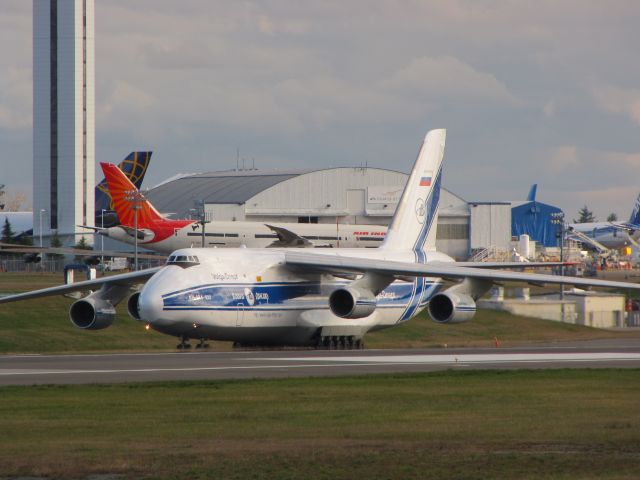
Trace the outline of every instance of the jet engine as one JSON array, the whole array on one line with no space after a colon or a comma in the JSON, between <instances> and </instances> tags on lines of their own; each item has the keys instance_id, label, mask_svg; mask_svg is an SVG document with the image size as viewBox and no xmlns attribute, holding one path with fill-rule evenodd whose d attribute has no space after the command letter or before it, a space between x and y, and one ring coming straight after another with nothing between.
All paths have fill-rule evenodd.
<instances>
[{"instance_id":1,"label":"jet engine","mask_svg":"<svg viewBox=\"0 0 640 480\"><path fill-rule=\"evenodd\" d=\"M441 323L462 323L472 319L476 312L476 304L473 298L469 295L465 293L458 293L449 289L432 297L428 306L428 312L434 322Z\"/></svg>"},{"instance_id":2,"label":"jet engine","mask_svg":"<svg viewBox=\"0 0 640 480\"><path fill-rule=\"evenodd\" d=\"M344 287L334 290L329 297L329 305L332 313L341 318L362 318L370 315L376 310L376 297L372 291L354 287Z\"/></svg>"},{"instance_id":3,"label":"jet engine","mask_svg":"<svg viewBox=\"0 0 640 480\"><path fill-rule=\"evenodd\" d=\"M92 295L88 296L75 302L71 306L69 314L71 322L78 328L89 330L97 330L109 327L113 322L115 318L116 312L114 305L109 301Z\"/></svg>"},{"instance_id":4,"label":"jet engine","mask_svg":"<svg viewBox=\"0 0 640 480\"><path fill-rule=\"evenodd\" d=\"M127 309L128 313L133 319L137 320L141 320L138 303L140 292L136 292L130 296L127 302Z\"/></svg>"},{"instance_id":5,"label":"jet engine","mask_svg":"<svg viewBox=\"0 0 640 480\"><path fill-rule=\"evenodd\" d=\"M28 253L23 256L24 263L38 263L41 261L42 257L40 253Z\"/></svg>"}]
</instances>

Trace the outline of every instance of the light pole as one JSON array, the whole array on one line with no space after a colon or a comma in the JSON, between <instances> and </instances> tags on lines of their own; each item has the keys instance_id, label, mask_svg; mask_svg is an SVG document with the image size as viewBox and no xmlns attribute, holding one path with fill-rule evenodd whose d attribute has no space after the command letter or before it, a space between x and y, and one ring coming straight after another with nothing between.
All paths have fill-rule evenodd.
<instances>
[{"instance_id":1,"label":"light pole","mask_svg":"<svg viewBox=\"0 0 640 480\"><path fill-rule=\"evenodd\" d=\"M134 217L134 267L135 271L138 271L138 211L140 207L140 202L145 200L143 193L136 189L125 191L125 199L133 203Z\"/></svg>"},{"instance_id":2,"label":"light pole","mask_svg":"<svg viewBox=\"0 0 640 480\"><path fill-rule=\"evenodd\" d=\"M104 238L103 231L100 232L101 242L101 263L103 271L103 276L104 274ZM104 230L104 215L105 209L101 209L101 229Z\"/></svg>"},{"instance_id":3,"label":"light pole","mask_svg":"<svg viewBox=\"0 0 640 480\"><path fill-rule=\"evenodd\" d=\"M39 226L39 245L41 249L43 246L43 237L42 233L43 227L43 215L46 211L46 209L41 209L39 213L40 217Z\"/></svg>"},{"instance_id":4,"label":"light pole","mask_svg":"<svg viewBox=\"0 0 640 480\"><path fill-rule=\"evenodd\" d=\"M207 219L207 215L205 209L205 201L204 200L200 201L195 201L196 206L193 210L197 217L197 223L201 225L202 230L201 231L201 247L205 249L205 238L206 236L205 227L207 223L210 223L210 220Z\"/></svg>"},{"instance_id":5,"label":"light pole","mask_svg":"<svg viewBox=\"0 0 640 480\"><path fill-rule=\"evenodd\" d=\"M563 253L564 247L565 227L564 222L564 212L551 213L551 223L556 225L557 229L556 236L558 240L560 249L560 275L564 277L564 257ZM560 296L562 316L562 322L566 321L565 320L564 295L564 283L560 283Z\"/></svg>"}]
</instances>

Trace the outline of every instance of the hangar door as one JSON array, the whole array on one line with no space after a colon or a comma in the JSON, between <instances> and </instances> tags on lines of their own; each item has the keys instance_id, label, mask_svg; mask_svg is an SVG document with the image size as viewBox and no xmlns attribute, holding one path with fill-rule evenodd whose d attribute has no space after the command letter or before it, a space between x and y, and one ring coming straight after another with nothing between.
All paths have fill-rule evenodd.
<instances>
[{"instance_id":1,"label":"hangar door","mask_svg":"<svg viewBox=\"0 0 640 480\"><path fill-rule=\"evenodd\" d=\"M351 189L347 191L347 210L352 217L361 216L365 214L365 189Z\"/></svg>"}]
</instances>

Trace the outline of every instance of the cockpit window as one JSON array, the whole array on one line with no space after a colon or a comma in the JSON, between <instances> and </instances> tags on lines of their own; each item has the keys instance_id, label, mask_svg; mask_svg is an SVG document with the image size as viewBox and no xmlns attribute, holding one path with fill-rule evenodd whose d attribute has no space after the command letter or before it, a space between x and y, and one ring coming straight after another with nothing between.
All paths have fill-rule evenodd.
<instances>
[{"instance_id":1,"label":"cockpit window","mask_svg":"<svg viewBox=\"0 0 640 480\"><path fill-rule=\"evenodd\" d=\"M195 265L199 265L198 257L189 255L172 255L168 257L166 264L169 265L175 265L179 266L183 268L187 268Z\"/></svg>"}]
</instances>

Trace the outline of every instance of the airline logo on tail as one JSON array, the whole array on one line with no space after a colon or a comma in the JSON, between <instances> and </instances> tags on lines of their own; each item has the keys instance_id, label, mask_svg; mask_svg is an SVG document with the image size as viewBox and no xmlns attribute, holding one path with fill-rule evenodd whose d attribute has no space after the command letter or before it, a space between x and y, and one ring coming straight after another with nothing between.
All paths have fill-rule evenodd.
<instances>
[{"instance_id":1,"label":"airline logo on tail","mask_svg":"<svg viewBox=\"0 0 640 480\"><path fill-rule=\"evenodd\" d=\"M192 220L166 220L139 191L121 170L111 163L100 163L112 197L115 209L122 225L128 227L136 227L136 209L137 211L137 229L148 229L154 233L153 242L164 240L173 234L175 229L194 223Z\"/></svg>"},{"instance_id":2,"label":"airline logo on tail","mask_svg":"<svg viewBox=\"0 0 640 480\"><path fill-rule=\"evenodd\" d=\"M117 166L133 183L136 188L140 189L152 155L152 151L133 151ZM116 210L105 178L96 186L95 195L95 206L96 212L101 212L101 210Z\"/></svg>"},{"instance_id":3,"label":"airline logo on tail","mask_svg":"<svg viewBox=\"0 0 640 480\"><path fill-rule=\"evenodd\" d=\"M397 209L384 242L380 248L401 251L411 250L415 252L417 260L422 263L426 260L425 251L435 250L435 243L436 229L442 172L441 168L446 134L444 129L429 131L418 153L415 166L407 182Z\"/></svg>"}]
</instances>

